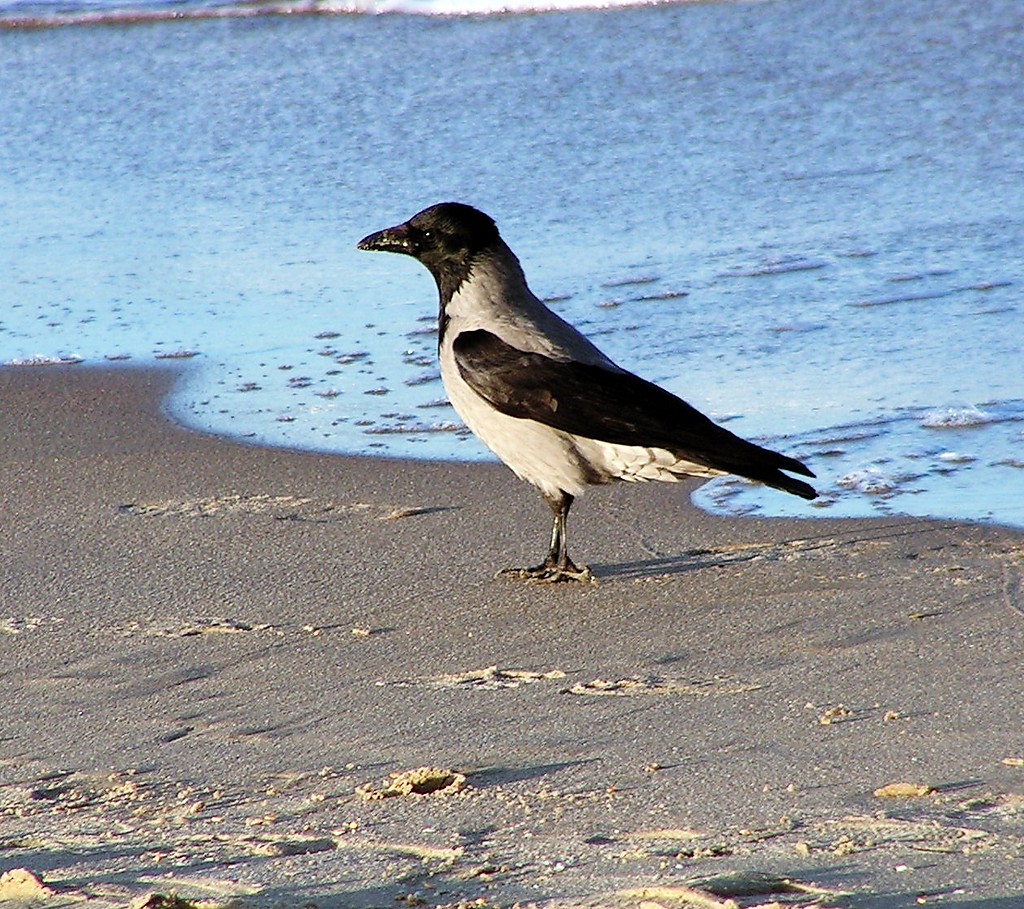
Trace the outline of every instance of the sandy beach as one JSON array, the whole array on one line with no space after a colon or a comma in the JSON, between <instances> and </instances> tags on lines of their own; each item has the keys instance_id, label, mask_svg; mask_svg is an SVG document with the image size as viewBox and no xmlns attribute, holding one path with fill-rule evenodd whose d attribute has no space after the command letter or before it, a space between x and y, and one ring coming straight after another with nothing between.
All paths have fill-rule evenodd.
<instances>
[{"instance_id":1,"label":"sandy beach","mask_svg":"<svg viewBox=\"0 0 1024 909\"><path fill-rule=\"evenodd\" d=\"M591 564L597 586L533 586L492 578L498 568L537 561L545 548L549 515L537 496L503 467L338 457L254 447L181 429L162 416L161 403L181 371L74 367L0 370L3 520L0 668L4 705L0 742L0 898L40 905L161 905L154 893L216 907L567 906L637 907L815 905L868 909L920 905L1020 909L1024 891L1024 535L1000 528L911 519L857 521L720 519L692 508L687 486L597 489L577 504L570 530L573 556Z\"/></svg>"}]
</instances>

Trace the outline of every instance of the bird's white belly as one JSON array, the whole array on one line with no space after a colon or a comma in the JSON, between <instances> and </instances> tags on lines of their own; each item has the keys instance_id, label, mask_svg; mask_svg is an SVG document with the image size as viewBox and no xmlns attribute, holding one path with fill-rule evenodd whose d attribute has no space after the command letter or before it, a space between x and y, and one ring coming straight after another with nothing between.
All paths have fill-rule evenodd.
<instances>
[{"instance_id":1,"label":"bird's white belly","mask_svg":"<svg viewBox=\"0 0 1024 909\"><path fill-rule=\"evenodd\" d=\"M592 482L574 450L571 438L562 433L536 421L508 416L497 410L470 388L458 375L442 368L442 377L448 397L457 413L473 433L519 477L535 486L546 496L557 497L561 490L577 496L588 482Z\"/></svg>"}]
</instances>

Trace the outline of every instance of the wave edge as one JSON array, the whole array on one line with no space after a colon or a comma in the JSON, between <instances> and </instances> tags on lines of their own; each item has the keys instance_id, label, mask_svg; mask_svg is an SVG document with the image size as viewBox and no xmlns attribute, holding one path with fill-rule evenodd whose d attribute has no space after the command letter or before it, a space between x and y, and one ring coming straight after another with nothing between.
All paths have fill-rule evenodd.
<instances>
[{"instance_id":1,"label":"wave edge","mask_svg":"<svg viewBox=\"0 0 1024 909\"><path fill-rule=\"evenodd\" d=\"M193 21L213 19L244 19L264 17L309 16L372 16L391 15L448 18L480 18L580 11L594 11L678 5L698 0L252 0L252 2L200 3L195 4L165 3L116 5L100 8L87 4L79 6L39 4L23 4L0 6L0 29L10 30L99 25L128 25L172 21ZM23 6L29 6L31 11L17 12Z\"/></svg>"}]
</instances>

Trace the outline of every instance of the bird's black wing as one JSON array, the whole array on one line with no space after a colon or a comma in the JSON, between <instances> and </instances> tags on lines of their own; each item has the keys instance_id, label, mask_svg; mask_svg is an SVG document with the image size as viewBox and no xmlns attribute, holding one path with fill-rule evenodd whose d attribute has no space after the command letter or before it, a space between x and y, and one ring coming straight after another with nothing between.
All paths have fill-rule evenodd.
<instances>
[{"instance_id":1,"label":"bird's black wing","mask_svg":"<svg viewBox=\"0 0 1024 909\"><path fill-rule=\"evenodd\" d=\"M571 361L560 361L541 354L521 351L486 330L463 331L454 339L453 352L462 379L500 412L513 417L530 419L574 435L617 444L667 449L687 461L746 477L809 499L816 497L816 491L808 484L781 473L785 470L813 478L814 474L800 462L742 439L715 423L677 396L624 370Z\"/></svg>"}]
</instances>

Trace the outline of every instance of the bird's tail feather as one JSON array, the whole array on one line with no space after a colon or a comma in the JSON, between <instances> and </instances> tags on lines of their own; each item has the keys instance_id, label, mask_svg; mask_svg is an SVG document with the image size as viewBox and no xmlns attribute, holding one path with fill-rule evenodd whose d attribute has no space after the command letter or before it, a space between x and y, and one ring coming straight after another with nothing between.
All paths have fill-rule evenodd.
<instances>
[{"instance_id":1,"label":"bird's tail feather","mask_svg":"<svg viewBox=\"0 0 1024 909\"><path fill-rule=\"evenodd\" d=\"M733 436L735 444L725 457L716 462L716 466L721 467L730 472L801 497L810 500L817 497L817 492L811 485L788 475L784 471L795 473L815 479L815 474L805 465L798 460Z\"/></svg>"},{"instance_id":2,"label":"bird's tail feather","mask_svg":"<svg viewBox=\"0 0 1024 909\"><path fill-rule=\"evenodd\" d=\"M815 474L800 461L755 445L750 445L757 453L757 457L750 462L732 467L732 472L767 485L810 500L817 497L817 492L810 484L790 476L782 471L787 471L814 478Z\"/></svg>"},{"instance_id":3,"label":"bird's tail feather","mask_svg":"<svg viewBox=\"0 0 1024 909\"><path fill-rule=\"evenodd\" d=\"M817 498L817 492L810 484L788 476L776 470L773 476L763 477L750 477L765 484L801 497L810 500ZM806 471L806 475L814 476L810 471Z\"/></svg>"}]
</instances>

